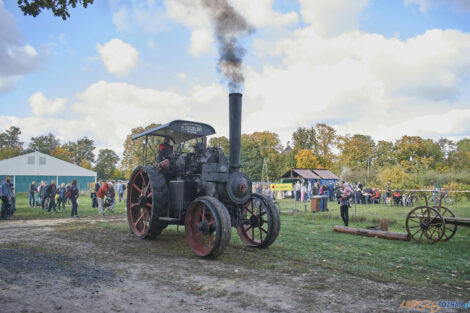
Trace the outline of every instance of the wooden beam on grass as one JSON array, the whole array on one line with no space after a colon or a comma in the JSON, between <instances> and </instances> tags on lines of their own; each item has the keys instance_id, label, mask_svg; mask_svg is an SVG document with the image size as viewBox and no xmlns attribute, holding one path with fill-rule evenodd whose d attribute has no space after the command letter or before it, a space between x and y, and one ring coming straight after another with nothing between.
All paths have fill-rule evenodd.
<instances>
[{"instance_id":1,"label":"wooden beam on grass","mask_svg":"<svg viewBox=\"0 0 470 313\"><path fill-rule=\"evenodd\" d=\"M343 226L334 226L334 231L358 235L373 237L384 238L382 239L398 240L409 241L410 239L407 233L397 233L385 231L377 230L366 229L356 228L351 228Z\"/></svg>"}]
</instances>

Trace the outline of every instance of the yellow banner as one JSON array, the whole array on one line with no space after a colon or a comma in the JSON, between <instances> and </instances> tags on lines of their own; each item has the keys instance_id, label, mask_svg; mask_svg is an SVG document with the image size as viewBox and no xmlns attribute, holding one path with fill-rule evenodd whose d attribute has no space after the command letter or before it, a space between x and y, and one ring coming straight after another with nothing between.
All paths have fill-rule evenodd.
<instances>
[{"instance_id":1,"label":"yellow banner","mask_svg":"<svg viewBox=\"0 0 470 313\"><path fill-rule=\"evenodd\" d=\"M292 191L293 189L293 188L292 184L288 183L283 183L285 184L272 184L270 185L270 189L274 191Z\"/></svg>"}]
</instances>

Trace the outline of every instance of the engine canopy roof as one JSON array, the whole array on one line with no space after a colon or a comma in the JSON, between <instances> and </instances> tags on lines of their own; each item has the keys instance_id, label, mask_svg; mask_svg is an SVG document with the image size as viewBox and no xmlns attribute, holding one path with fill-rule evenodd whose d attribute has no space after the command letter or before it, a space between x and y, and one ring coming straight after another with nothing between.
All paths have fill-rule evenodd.
<instances>
[{"instance_id":1,"label":"engine canopy roof","mask_svg":"<svg viewBox=\"0 0 470 313\"><path fill-rule=\"evenodd\" d=\"M148 130L137 135L133 137L134 140L144 136L153 136L168 137L176 144L186 141L206 136L212 135L216 133L213 127L207 124L197 122L180 120L176 120L160 126L153 129Z\"/></svg>"}]
</instances>

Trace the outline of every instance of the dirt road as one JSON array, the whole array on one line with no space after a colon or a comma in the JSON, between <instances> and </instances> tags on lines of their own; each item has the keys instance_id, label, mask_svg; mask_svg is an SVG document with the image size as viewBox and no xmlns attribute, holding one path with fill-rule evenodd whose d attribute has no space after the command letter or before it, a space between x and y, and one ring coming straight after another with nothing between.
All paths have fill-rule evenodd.
<instances>
[{"instance_id":1,"label":"dirt road","mask_svg":"<svg viewBox=\"0 0 470 313\"><path fill-rule=\"evenodd\" d=\"M126 230L125 219L120 217L109 220L81 219L69 219L14 221L0 222L0 312L243 312L412 312L407 309L399 308L403 299L425 298L429 291L408 289L394 283L380 283L324 268L315 264L302 264L302 271L297 270L295 259L286 260L272 259L252 249L230 246L222 257L216 260L204 260L193 255L185 242L184 231L166 230L158 239L150 241L137 239Z\"/></svg>"}]
</instances>

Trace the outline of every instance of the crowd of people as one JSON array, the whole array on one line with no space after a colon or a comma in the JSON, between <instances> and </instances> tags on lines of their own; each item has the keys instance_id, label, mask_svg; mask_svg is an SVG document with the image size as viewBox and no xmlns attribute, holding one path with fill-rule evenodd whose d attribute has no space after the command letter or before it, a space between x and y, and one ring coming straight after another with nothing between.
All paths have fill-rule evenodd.
<instances>
[{"instance_id":1,"label":"crowd of people","mask_svg":"<svg viewBox=\"0 0 470 313\"><path fill-rule=\"evenodd\" d=\"M32 181L29 188L29 206L32 208L41 208L48 212L58 212L62 209L65 212L66 205L71 203L72 207L71 212L71 217L79 217L77 213L78 209L78 202L79 190L77 184L77 180L72 180L72 182L64 183L57 185L55 180L51 180L49 184L47 181L41 181L37 187L36 182Z\"/></svg>"},{"instance_id":2,"label":"crowd of people","mask_svg":"<svg viewBox=\"0 0 470 313\"><path fill-rule=\"evenodd\" d=\"M29 200L29 206L32 208L40 208L48 212L55 212L66 211L66 206L71 205L71 218L78 218L79 189L77 185L77 179L67 183L56 184L55 180L51 180L50 182L42 181L37 185L35 181L31 182L28 192ZM102 217L106 209L110 213L114 213L114 207L116 203L115 196L117 192L119 201L124 201L124 196L126 189L126 185L123 181L118 181L114 184L110 181L103 181L100 179L94 184L94 189L91 193L92 205L93 208L98 208L98 212ZM16 210L16 200L14 186L11 176L7 176L0 184L0 199L2 200L1 209L1 219L11 219Z\"/></svg>"}]
</instances>

